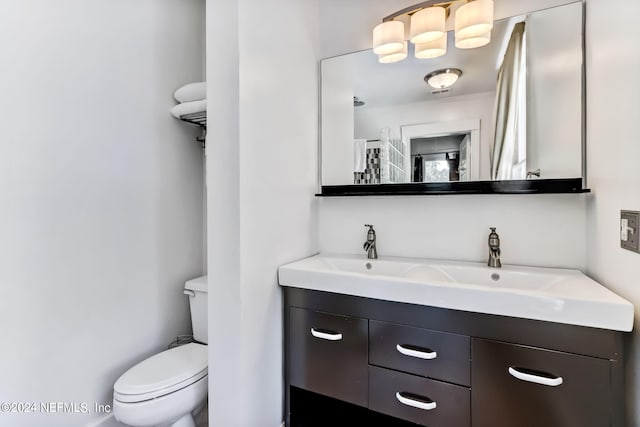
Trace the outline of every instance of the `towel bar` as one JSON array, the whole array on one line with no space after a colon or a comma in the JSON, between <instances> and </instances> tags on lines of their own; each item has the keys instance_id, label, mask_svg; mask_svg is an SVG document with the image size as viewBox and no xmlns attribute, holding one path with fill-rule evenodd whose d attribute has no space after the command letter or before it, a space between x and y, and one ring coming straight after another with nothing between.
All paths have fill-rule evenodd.
<instances>
[{"instance_id":1,"label":"towel bar","mask_svg":"<svg viewBox=\"0 0 640 427\"><path fill-rule=\"evenodd\" d=\"M180 120L199 125L205 127L207 126L207 111L202 111L204 112L200 112L188 114L180 116Z\"/></svg>"},{"instance_id":2,"label":"towel bar","mask_svg":"<svg viewBox=\"0 0 640 427\"><path fill-rule=\"evenodd\" d=\"M180 116L180 120L190 123L198 125L202 127L202 136L196 138L197 141L201 143L203 148L205 147L207 127L207 111L193 113Z\"/></svg>"}]
</instances>

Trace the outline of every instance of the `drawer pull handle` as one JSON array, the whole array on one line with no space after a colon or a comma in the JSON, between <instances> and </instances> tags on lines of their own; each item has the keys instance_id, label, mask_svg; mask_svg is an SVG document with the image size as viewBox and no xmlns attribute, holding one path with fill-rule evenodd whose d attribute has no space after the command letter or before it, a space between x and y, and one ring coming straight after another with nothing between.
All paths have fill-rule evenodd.
<instances>
[{"instance_id":1,"label":"drawer pull handle","mask_svg":"<svg viewBox=\"0 0 640 427\"><path fill-rule=\"evenodd\" d=\"M409 356L428 360L437 358L437 352L433 351L422 351L406 347L400 344L397 344L396 348L401 354Z\"/></svg>"},{"instance_id":2,"label":"drawer pull handle","mask_svg":"<svg viewBox=\"0 0 640 427\"><path fill-rule=\"evenodd\" d=\"M428 411L436 408L436 401L426 402L409 398L403 396L401 392L396 392L396 397L399 402L405 405Z\"/></svg>"},{"instance_id":3,"label":"drawer pull handle","mask_svg":"<svg viewBox=\"0 0 640 427\"><path fill-rule=\"evenodd\" d=\"M336 333L326 332L312 328L311 329L311 333L314 337L327 340L333 341L337 341L342 340L342 334L340 333Z\"/></svg>"},{"instance_id":4,"label":"drawer pull handle","mask_svg":"<svg viewBox=\"0 0 640 427\"><path fill-rule=\"evenodd\" d=\"M519 370L513 367L509 367L508 370L509 374L516 378L520 380L548 386L560 386L563 382L563 378L559 377L551 378L532 374L519 371Z\"/></svg>"}]
</instances>

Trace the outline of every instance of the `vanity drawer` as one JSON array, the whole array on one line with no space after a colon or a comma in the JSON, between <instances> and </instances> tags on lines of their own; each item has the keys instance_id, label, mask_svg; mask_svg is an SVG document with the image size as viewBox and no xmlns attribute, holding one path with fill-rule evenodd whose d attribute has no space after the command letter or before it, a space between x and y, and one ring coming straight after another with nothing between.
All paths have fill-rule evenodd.
<instances>
[{"instance_id":1,"label":"vanity drawer","mask_svg":"<svg viewBox=\"0 0 640 427\"><path fill-rule=\"evenodd\" d=\"M370 320L370 341L369 360L370 364L415 374L422 376L468 386L470 385L471 365L470 337L465 336Z\"/></svg>"},{"instance_id":2,"label":"vanity drawer","mask_svg":"<svg viewBox=\"0 0 640 427\"><path fill-rule=\"evenodd\" d=\"M290 381L291 385L358 405L366 407L368 398L368 320L359 318L325 313L291 307L290 312L290 334L289 349Z\"/></svg>"},{"instance_id":3,"label":"vanity drawer","mask_svg":"<svg viewBox=\"0 0 640 427\"><path fill-rule=\"evenodd\" d=\"M610 364L608 360L531 347L473 338L473 386L472 391L474 427L600 427L612 425L612 406Z\"/></svg>"},{"instance_id":4,"label":"vanity drawer","mask_svg":"<svg viewBox=\"0 0 640 427\"><path fill-rule=\"evenodd\" d=\"M369 366L369 409L419 424L431 427L470 427L470 392L468 388L382 368Z\"/></svg>"}]
</instances>

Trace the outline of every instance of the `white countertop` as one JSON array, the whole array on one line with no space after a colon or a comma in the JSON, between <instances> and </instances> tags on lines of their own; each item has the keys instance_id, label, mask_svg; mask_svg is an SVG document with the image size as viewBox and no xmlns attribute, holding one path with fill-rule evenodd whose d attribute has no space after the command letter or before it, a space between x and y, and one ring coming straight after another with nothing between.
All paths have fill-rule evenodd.
<instances>
[{"instance_id":1,"label":"white countertop","mask_svg":"<svg viewBox=\"0 0 640 427\"><path fill-rule=\"evenodd\" d=\"M482 263L387 257L371 260L364 256L320 254L279 267L279 285L406 303L576 325L622 331L632 331L633 325L634 309L633 305L577 270L515 266L504 266L498 269L488 267Z\"/></svg>"}]
</instances>

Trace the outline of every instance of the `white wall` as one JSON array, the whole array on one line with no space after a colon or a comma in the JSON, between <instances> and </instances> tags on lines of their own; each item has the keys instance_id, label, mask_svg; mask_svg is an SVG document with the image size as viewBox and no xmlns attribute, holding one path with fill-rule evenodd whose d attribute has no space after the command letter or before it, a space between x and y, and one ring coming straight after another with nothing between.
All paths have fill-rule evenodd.
<instances>
[{"instance_id":1,"label":"white wall","mask_svg":"<svg viewBox=\"0 0 640 427\"><path fill-rule=\"evenodd\" d=\"M346 253L363 254L362 245L366 238L365 224L374 224L377 232L378 252L379 256L399 256L477 261L486 261L488 256L487 241L490 227L496 227L501 237L502 261L507 264L584 268L585 223L584 196L572 195L508 195L496 196L486 195L458 196L418 196L323 198L320 204L319 225L320 251L330 253Z\"/></svg>"},{"instance_id":2,"label":"white wall","mask_svg":"<svg viewBox=\"0 0 640 427\"><path fill-rule=\"evenodd\" d=\"M208 270L209 419L212 425L230 426L241 426L245 421L242 417L246 414L241 401L231 397L243 395L245 383L242 370L245 365L241 323L243 319L240 276L240 198L239 121L238 2L234 0L206 1L206 31L208 102L208 125L216 130L208 134L206 162Z\"/></svg>"},{"instance_id":3,"label":"white wall","mask_svg":"<svg viewBox=\"0 0 640 427\"><path fill-rule=\"evenodd\" d=\"M135 362L165 347L177 334L190 332L187 301L181 292L184 280L202 273L202 185L201 148L193 140L197 132L169 116L173 90L182 83L202 79L202 1L138 0L92 0L28 0L3 3L0 24L1 75L0 132L0 263L2 347L0 354L0 402L54 402L111 404L113 381ZM94 414L0 414L1 425L64 427L83 426L105 416Z\"/></svg>"},{"instance_id":4,"label":"white wall","mask_svg":"<svg viewBox=\"0 0 640 427\"><path fill-rule=\"evenodd\" d=\"M210 84L209 123L215 126L215 131L210 133L207 163L209 245L210 423L217 426L278 427L283 419L283 343L282 294L277 282L277 266L317 252L316 233L317 123L317 0L277 0L266 2L254 0L208 2L207 22L208 80Z\"/></svg>"},{"instance_id":5,"label":"white wall","mask_svg":"<svg viewBox=\"0 0 640 427\"><path fill-rule=\"evenodd\" d=\"M587 43L588 123L587 127L588 181L594 193L587 206L587 267L588 273L634 304L636 308L635 332L629 336L627 358L627 390L628 426L640 426L640 338L637 333L640 328L640 255L620 248L619 237L619 216L622 209L640 211L640 145L638 141L638 120L640 113L638 98L640 87L637 77L640 73L640 51L636 41L640 39L640 28L634 20L640 14L640 3L634 0L617 0L604 2L595 0L588 0L587 5ZM611 70L618 70L619 85L612 87L608 80Z\"/></svg>"}]
</instances>

